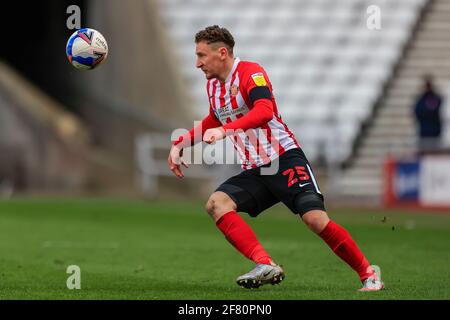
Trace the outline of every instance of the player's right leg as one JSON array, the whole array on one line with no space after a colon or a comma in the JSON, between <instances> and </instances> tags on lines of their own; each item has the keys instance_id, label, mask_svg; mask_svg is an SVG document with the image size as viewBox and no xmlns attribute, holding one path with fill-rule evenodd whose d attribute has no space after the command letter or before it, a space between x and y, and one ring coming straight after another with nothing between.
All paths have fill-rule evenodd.
<instances>
[{"instance_id":1,"label":"player's right leg","mask_svg":"<svg viewBox=\"0 0 450 320\"><path fill-rule=\"evenodd\" d=\"M380 290L383 286L381 280L377 276L367 260L350 235L343 227L330 220L325 209L324 198L320 191L311 167L304 154L300 149L291 149L283 154L280 158L279 165L280 168L278 174L261 176L274 194L278 196L283 202L294 214L298 214L306 225L315 233L320 236L336 255L344 261L357 273L365 288L373 291L378 288Z\"/></svg>"},{"instance_id":2,"label":"player's right leg","mask_svg":"<svg viewBox=\"0 0 450 320\"><path fill-rule=\"evenodd\" d=\"M303 201L304 195L300 193L296 202L299 208L300 215L305 224L315 233L320 236L336 255L344 261L358 274L364 287L359 291L377 291L383 289L384 285L380 276L370 264L351 236L346 229L328 218L327 214L324 210L316 209L311 210L305 209L300 205ZM322 201L321 197L317 197L317 202ZM311 202L310 196L307 201Z\"/></svg>"}]
</instances>

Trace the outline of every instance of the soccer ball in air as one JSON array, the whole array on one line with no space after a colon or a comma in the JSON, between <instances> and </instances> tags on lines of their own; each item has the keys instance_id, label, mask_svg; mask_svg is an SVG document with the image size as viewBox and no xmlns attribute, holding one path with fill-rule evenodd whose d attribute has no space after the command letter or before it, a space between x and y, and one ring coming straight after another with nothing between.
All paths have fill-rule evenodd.
<instances>
[{"instance_id":1,"label":"soccer ball in air","mask_svg":"<svg viewBox=\"0 0 450 320\"><path fill-rule=\"evenodd\" d=\"M89 28L85 28L78 30L71 35L66 46L66 54L71 64L76 68L80 70L88 70L93 69L106 60L108 53L108 47L105 39L99 31Z\"/></svg>"}]
</instances>

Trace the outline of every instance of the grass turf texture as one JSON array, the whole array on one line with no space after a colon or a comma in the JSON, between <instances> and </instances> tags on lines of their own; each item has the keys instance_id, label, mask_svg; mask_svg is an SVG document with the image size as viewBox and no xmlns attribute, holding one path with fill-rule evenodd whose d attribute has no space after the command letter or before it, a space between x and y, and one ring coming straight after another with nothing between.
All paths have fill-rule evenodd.
<instances>
[{"instance_id":1,"label":"grass turf texture","mask_svg":"<svg viewBox=\"0 0 450 320\"><path fill-rule=\"evenodd\" d=\"M206 214L202 204L190 202L177 203L130 200L52 200L15 199L0 201L0 299L450 299L450 215L429 213L424 214L376 210L330 210L330 216L348 230L371 262L380 266L387 289L381 292L369 293L355 292L361 286L356 275L349 267L336 257L320 238L308 230L300 220L281 205L273 207L256 219L245 217L257 234L260 241L278 263L284 265L286 277L282 284L275 286L268 285L255 290L242 289L236 285L235 278L251 269L253 265L233 249ZM81 267L81 290L68 290L66 267L73 264Z\"/></svg>"}]
</instances>

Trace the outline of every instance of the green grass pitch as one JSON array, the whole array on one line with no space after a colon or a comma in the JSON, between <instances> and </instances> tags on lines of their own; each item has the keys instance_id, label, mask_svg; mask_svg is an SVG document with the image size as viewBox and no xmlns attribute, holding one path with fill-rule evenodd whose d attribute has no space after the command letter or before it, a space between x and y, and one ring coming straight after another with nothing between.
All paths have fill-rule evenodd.
<instances>
[{"instance_id":1,"label":"green grass pitch","mask_svg":"<svg viewBox=\"0 0 450 320\"><path fill-rule=\"evenodd\" d=\"M137 200L71 200L14 199L0 201L0 299L246 299L450 299L450 215L376 210L335 209L329 211L331 218L346 227L371 262L380 266L387 289L381 292L369 293L355 292L361 286L355 273L332 253L319 237L310 232L300 220L281 205L275 206L255 219L245 217L257 234L259 239L276 261L284 266L287 278L278 286L264 286L255 290L243 289L236 285L235 278L251 269L254 265L233 249L206 214L202 203L190 202L160 202ZM66 270L69 265L78 265L81 269L81 290L69 290L66 286L67 275Z\"/></svg>"}]
</instances>

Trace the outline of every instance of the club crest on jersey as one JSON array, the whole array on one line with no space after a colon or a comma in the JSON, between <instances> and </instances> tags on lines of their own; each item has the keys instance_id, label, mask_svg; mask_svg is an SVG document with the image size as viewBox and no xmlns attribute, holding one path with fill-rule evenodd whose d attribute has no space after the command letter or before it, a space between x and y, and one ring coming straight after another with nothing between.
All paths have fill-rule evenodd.
<instances>
[{"instance_id":1,"label":"club crest on jersey","mask_svg":"<svg viewBox=\"0 0 450 320\"><path fill-rule=\"evenodd\" d=\"M238 92L238 87L236 85L232 85L229 90L230 96L237 96Z\"/></svg>"},{"instance_id":2,"label":"club crest on jersey","mask_svg":"<svg viewBox=\"0 0 450 320\"><path fill-rule=\"evenodd\" d=\"M263 73L259 72L259 73L252 74L251 76L254 82L257 86L267 86L266 80L265 79Z\"/></svg>"}]
</instances>

